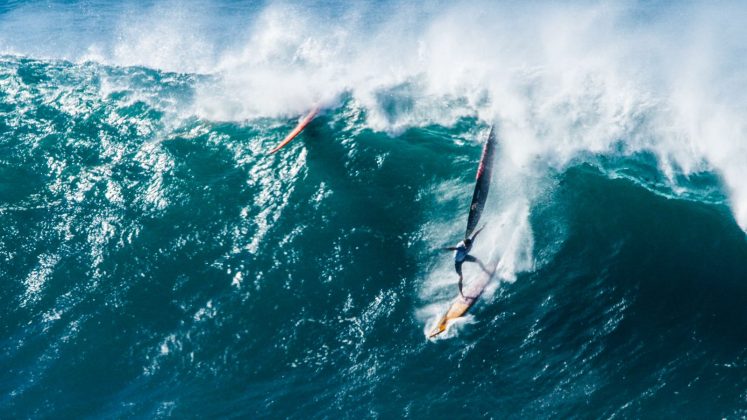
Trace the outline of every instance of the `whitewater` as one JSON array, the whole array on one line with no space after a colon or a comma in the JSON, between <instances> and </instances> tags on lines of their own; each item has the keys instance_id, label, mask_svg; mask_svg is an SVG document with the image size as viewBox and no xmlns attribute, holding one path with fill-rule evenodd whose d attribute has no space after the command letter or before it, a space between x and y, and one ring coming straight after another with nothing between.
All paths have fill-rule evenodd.
<instances>
[{"instance_id":1,"label":"whitewater","mask_svg":"<svg viewBox=\"0 0 747 420\"><path fill-rule=\"evenodd\" d=\"M0 295L0 412L5 417L334 417L675 417L741 417L747 413L747 183L747 49L746 8L742 3L596 2L468 2L112 1L13 1L0 4L0 275L5 282ZM439 340L425 337L457 292L453 260L439 249L455 244L463 233L481 146L493 125L499 138L491 193L483 217L486 226L472 253L497 265L497 273L476 306ZM298 138L275 155L266 154L316 105L321 111ZM465 266L466 282L477 268Z\"/></svg>"}]
</instances>

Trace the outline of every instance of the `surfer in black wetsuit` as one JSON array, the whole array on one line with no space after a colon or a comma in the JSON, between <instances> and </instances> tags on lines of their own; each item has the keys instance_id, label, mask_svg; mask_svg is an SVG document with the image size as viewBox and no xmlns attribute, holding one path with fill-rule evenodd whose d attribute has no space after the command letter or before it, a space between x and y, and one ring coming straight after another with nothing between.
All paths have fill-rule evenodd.
<instances>
[{"instance_id":1,"label":"surfer in black wetsuit","mask_svg":"<svg viewBox=\"0 0 747 420\"><path fill-rule=\"evenodd\" d=\"M478 264L483 271L487 272L487 270L480 260L469 254L475 239L483 228L481 228L473 234L471 238L466 238L454 247L449 247L444 249L451 251L454 251L455 270L459 276L459 280L458 284L460 295L464 297L462 290L463 286L462 263L467 262L474 262Z\"/></svg>"}]
</instances>

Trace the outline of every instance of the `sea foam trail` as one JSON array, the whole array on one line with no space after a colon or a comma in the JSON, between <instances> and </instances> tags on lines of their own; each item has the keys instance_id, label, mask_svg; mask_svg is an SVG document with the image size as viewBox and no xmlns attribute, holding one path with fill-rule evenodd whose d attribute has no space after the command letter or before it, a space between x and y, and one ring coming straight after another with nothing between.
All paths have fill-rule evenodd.
<instances>
[{"instance_id":1,"label":"sea foam trail","mask_svg":"<svg viewBox=\"0 0 747 420\"><path fill-rule=\"evenodd\" d=\"M145 66L169 71L209 74L184 112L211 120L236 120L299 115L316 103L332 102L346 91L366 112L366 125L376 130L396 133L413 126L452 125L462 116L476 116L501 123L506 154L521 168L540 159L546 167L561 168L584 154L651 152L657 157L660 168L675 185L677 177L711 170L722 176L737 222L747 229L747 151L743 140L746 134L747 80L744 74L747 6L740 4L649 5L637 2L563 5L544 3L495 5L489 1L411 5L405 2L306 5L283 1L243 7L212 0L185 5L166 0L142 9L129 2L96 14L82 4L70 7L12 6L0 16L0 51L37 57L53 57L79 61L92 60L120 66Z\"/></svg>"}]
</instances>

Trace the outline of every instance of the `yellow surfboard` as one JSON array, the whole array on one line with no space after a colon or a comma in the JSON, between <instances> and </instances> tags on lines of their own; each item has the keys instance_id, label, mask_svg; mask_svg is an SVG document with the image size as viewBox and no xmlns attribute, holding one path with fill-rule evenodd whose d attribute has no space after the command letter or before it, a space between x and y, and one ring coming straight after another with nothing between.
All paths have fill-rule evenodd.
<instances>
[{"instance_id":1,"label":"yellow surfboard","mask_svg":"<svg viewBox=\"0 0 747 420\"><path fill-rule=\"evenodd\" d=\"M455 298L449 308L436 325L428 334L428 338L434 338L446 331L451 322L463 316L471 308L481 295L489 283L493 276L495 269L490 272L480 271L478 275L468 283L466 283L463 289L463 297L460 293Z\"/></svg>"}]
</instances>

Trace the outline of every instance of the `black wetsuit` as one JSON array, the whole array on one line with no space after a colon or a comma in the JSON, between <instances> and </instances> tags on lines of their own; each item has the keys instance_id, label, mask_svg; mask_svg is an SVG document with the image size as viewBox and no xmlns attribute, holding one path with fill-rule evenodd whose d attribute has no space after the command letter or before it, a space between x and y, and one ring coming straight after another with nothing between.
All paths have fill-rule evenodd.
<instances>
[{"instance_id":1,"label":"black wetsuit","mask_svg":"<svg viewBox=\"0 0 747 420\"><path fill-rule=\"evenodd\" d=\"M466 240L460 242L454 250L455 252L454 256L455 262L455 269L457 273L461 278L462 274L462 265L465 261L470 262L477 262L476 258L468 254L472 247L472 241Z\"/></svg>"}]
</instances>

